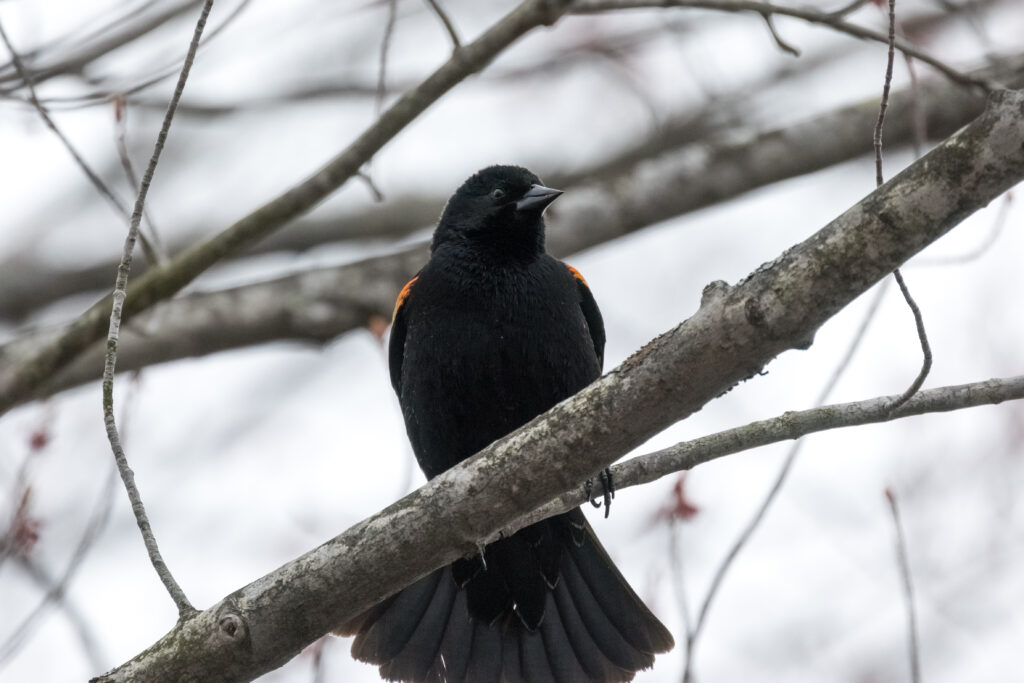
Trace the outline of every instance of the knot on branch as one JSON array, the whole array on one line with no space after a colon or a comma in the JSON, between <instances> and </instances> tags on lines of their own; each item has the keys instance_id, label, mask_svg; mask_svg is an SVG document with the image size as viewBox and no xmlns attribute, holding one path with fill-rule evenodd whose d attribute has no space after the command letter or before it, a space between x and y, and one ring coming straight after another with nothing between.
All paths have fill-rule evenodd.
<instances>
[{"instance_id":1,"label":"knot on branch","mask_svg":"<svg viewBox=\"0 0 1024 683\"><path fill-rule=\"evenodd\" d=\"M763 328L767 323L767 315L760 299L755 297L750 297L744 303L744 310L746 319L749 324L756 328Z\"/></svg>"},{"instance_id":2,"label":"knot on branch","mask_svg":"<svg viewBox=\"0 0 1024 683\"><path fill-rule=\"evenodd\" d=\"M216 627L211 638L217 645L234 649L240 648L249 649L250 645L249 629L245 620L232 604L228 603L217 616Z\"/></svg>"},{"instance_id":3,"label":"knot on branch","mask_svg":"<svg viewBox=\"0 0 1024 683\"><path fill-rule=\"evenodd\" d=\"M703 308L715 302L723 299L730 290L729 284L721 280L717 280L709 283L703 288L699 307Z\"/></svg>"}]
</instances>

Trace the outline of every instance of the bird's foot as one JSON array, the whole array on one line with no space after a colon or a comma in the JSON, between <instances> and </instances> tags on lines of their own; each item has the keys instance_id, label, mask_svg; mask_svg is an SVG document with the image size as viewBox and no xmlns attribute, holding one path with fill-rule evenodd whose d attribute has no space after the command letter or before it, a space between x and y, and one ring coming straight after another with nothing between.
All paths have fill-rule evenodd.
<instances>
[{"instance_id":1,"label":"bird's foot","mask_svg":"<svg viewBox=\"0 0 1024 683\"><path fill-rule=\"evenodd\" d=\"M609 517L611 502L615 495L615 491L612 473L609 468L605 468L599 475L599 479L603 490L603 503L605 510L605 518ZM596 499L593 494L594 490L594 483L592 479L587 479L584 484L585 493L590 502L596 509L602 507L602 502Z\"/></svg>"}]
</instances>

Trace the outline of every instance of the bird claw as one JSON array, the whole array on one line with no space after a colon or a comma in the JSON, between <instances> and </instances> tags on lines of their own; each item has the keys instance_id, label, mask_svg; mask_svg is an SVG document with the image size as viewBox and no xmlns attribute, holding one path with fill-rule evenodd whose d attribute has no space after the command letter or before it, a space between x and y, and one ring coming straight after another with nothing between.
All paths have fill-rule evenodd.
<instances>
[{"instance_id":1,"label":"bird claw","mask_svg":"<svg viewBox=\"0 0 1024 683\"><path fill-rule=\"evenodd\" d=\"M612 473L609 468L605 468L599 475L603 491L603 503L605 510L605 519L609 516L611 503L615 495L615 491ZM584 484L585 493L592 506L596 508L602 507L602 501L596 499L593 494L594 490L594 483L592 479L587 479Z\"/></svg>"}]
</instances>

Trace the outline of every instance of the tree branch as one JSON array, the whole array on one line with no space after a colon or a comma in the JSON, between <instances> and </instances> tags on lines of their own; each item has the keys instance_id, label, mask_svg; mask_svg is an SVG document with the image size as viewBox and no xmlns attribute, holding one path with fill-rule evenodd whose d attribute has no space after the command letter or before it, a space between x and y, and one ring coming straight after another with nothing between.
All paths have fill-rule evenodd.
<instances>
[{"instance_id":1,"label":"tree branch","mask_svg":"<svg viewBox=\"0 0 1024 683\"><path fill-rule=\"evenodd\" d=\"M247 680L278 666L329 630L429 571L475 551L479 542L589 477L660 430L688 416L738 382L753 376L783 350L808 348L819 326L869 287L1024 176L1024 92L998 92L981 117L819 231L732 287L719 282L707 286L700 309L688 320L646 345L627 361L577 394L389 507L292 562L238 590L209 609L182 621L154 646L96 681L157 680Z\"/></svg>"},{"instance_id":2,"label":"tree branch","mask_svg":"<svg viewBox=\"0 0 1024 683\"><path fill-rule=\"evenodd\" d=\"M540 25L554 23L566 10L571 0L527 0L476 40L456 51L450 59L415 89L402 96L347 148L310 177L216 235L178 255L165 266L148 270L127 290L123 314L128 317L172 296L204 271L226 256L263 237L314 206L347 181L382 147L444 94L468 76L483 68L499 53L524 34ZM81 315L55 342L40 349L0 385L0 415L25 398L53 373L66 365L90 344L102 336L111 302L109 296Z\"/></svg>"}]
</instances>

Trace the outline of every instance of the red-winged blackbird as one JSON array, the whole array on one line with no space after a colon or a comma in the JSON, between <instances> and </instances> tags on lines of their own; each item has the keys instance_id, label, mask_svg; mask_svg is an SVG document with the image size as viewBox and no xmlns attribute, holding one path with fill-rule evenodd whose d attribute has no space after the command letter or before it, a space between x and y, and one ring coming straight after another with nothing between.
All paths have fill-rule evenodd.
<instances>
[{"instance_id":1,"label":"red-winged blackbird","mask_svg":"<svg viewBox=\"0 0 1024 683\"><path fill-rule=\"evenodd\" d=\"M429 262L403 289L396 304L389 348L390 373L417 460L428 479L440 474L589 384L601 375L605 337L600 311L582 275L545 252L543 211L562 192L545 187L533 173L517 166L492 166L470 177L449 200L434 234ZM530 526L485 548L483 558L475 556L437 570L343 626L340 633L357 634L351 650L357 659L380 665L381 676L392 681L493 681L627 681L674 645L671 635L631 589L603 549L579 508Z\"/></svg>"}]
</instances>

